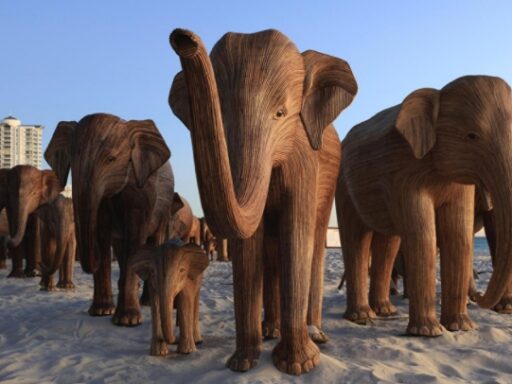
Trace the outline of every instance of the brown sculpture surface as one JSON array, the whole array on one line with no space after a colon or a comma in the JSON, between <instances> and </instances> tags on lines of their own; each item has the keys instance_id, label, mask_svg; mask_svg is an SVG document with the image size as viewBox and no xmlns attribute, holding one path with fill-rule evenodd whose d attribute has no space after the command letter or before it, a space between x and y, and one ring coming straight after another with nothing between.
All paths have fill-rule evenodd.
<instances>
[{"instance_id":1,"label":"brown sculpture surface","mask_svg":"<svg viewBox=\"0 0 512 384\"><path fill-rule=\"evenodd\" d=\"M142 320L137 294L139 282L135 274L125 269L128 260L140 246L148 242L161 245L166 239L171 212L174 184L173 174L168 160L170 152L153 121L149 120L123 120L113 115L98 113L85 116L78 122L60 122L45 152L45 158L55 171L61 183L65 184L70 168L72 173L73 201L77 240L77 249L84 272L94 274L94 297L88 314L95 316L114 315L112 321L117 325L138 325ZM111 246L119 262L120 276L118 282L119 292L116 309L113 305L111 283Z\"/></svg>"},{"instance_id":2,"label":"brown sculpture surface","mask_svg":"<svg viewBox=\"0 0 512 384\"><path fill-rule=\"evenodd\" d=\"M40 170L30 165L18 165L7 171L5 175L7 187L5 195L8 200L6 207L10 233L9 250L12 256L13 268L10 276L17 277L28 276L32 277L38 275L37 269L41 259L41 235L40 220L35 211L41 206L52 202L59 194L62 189L56 176L51 170ZM22 264L24 255L26 259L26 266L24 272Z\"/></svg>"},{"instance_id":3,"label":"brown sculpture surface","mask_svg":"<svg viewBox=\"0 0 512 384\"><path fill-rule=\"evenodd\" d=\"M215 46L209 57L199 37L191 32L177 29L170 35L171 45L180 57L183 71L175 77L169 98L171 109L191 131L197 179L205 218L215 235L227 239L233 267L236 332L236 350L226 364L234 371L246 371L256 364L261 351L262 331L260 314L263 303L263 273L278 302L272 314L265 305L265 318L275 321L266 328L280 328L281 338L272 354L274 363L279 370L296 375L310 371L319 361L319 350L308 335L307 320L310 286L313 298L312 321L318 321L321 313L321 280L315 276L321 274L324 240L318 241L325 233L314 233L330 215L321 208L332 200L341 154L340 143L332 122L352 100L357 90L357 85L348 64L343 60L313 51L307 51L301 54L290 40L278 31L270 30L252 34L227 33Z\"/></svg>"},{"instance_id":4,"label":"brown sculpture surface","mask_svg":"<svg viewBox=\"0 0 512 384\"><path fill-rule=\"evenodd\" d=\"M41 233L42 241L42 254L41 271L42 275L40 284L42 290L50 291L55 289L55 285L53 279L53 274L59 269L59 279L56 285L57 288L66 289L72 289L75 287L73 281L73 271L76 252L76 242L72 200L60 195L52 201L39 207L36 212L42 223L42 229Z\"/></svg>"},{"instance_id":5,"label":"brown sculpture surface","mask_svg":"<svg viewBox=\"0 0 512 384\"><path fill-rule=\"evenodd\" d=\"M379 233L381 250L372 254L372 263L386 270L391 268L393 258L387 256L397 247L398 237L402 239L407 277L415 284L408 284L409 304L409 321L407 332L414 335L437 336L443 331L436 317L435 299L435 259L438 245L440 249L442 291L441 323L449 330L469 330L475 326L468 316L466 304L472 257L475 185L481 185L490 195L495 206L497 239L496 266L485 294L476 300L483 307L492 307L500 300L511 280L512 255L511 226L512 197L510 193L512 185L512 99L510 86L502 79L485 76L466 76L453 81L440 90L427 88L414 91L400 104L385 110L353 128L343 141L343 157L336 197L347 279L347 304L346 317L355 321L363 321L374 316L368 302L367 287L369 249L373 233Z\"/></svg>"},{"instance_id":6,"label":"brown sculpture surface","mask_svg":"<svg viewBox=\"0 0 512 384\"><path fill-rule=\"evenodd\" d=\"M196 350L195 344L202 342L199 324L199 294L202 281L202 275L208 264L208 258L203 250L195 245L182 243L176 240L167 242L159 246L151 246L147 245L139 249L129 262L127 267L136 273L143 279L149 281L152 319L152 335L150 355L163 356L168 354L168 344L174 343L173 307L177 308L177 317L180 330L177 352L187 354Z\"/></svg>"}]
</instances>

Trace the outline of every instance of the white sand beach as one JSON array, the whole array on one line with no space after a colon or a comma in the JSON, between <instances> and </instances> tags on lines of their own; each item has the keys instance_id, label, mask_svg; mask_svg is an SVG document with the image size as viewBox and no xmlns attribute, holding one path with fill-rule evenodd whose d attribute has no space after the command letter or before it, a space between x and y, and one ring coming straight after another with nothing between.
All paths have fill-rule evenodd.
<instances>
[{"instance_id":1,"label":"white sand beach","mask_svg":"<svg viewBox=\"0 0 512 384\"><path fill-rule=\"evenodd\" d=\"M86 313L92 296L92 277L83 273L78 264L75 269L75 292L42 292L38 291L38 279L6 280L7 270L0 270L0 383L280 383L512 383L512 365L510 359L512 351L512 316L499 314L478 308L474 303L469 306L470 315L480 328L476 331L449 333L434 339L406 337L404 333L407 322L407 301L399 296L392 299L400 310L401 315L389 320L380 319L370 326L355 325L341 318L346 304L344 289L338 292L337 287L343 268L339 249L328 249L326 257L324 316L324 329L330 337L330 343L321 346L321 363L312 373L297 377L286 375L275 369L271 361L271 351L276 342L265 342L261 358L256 368L246 373L235 373L223 367L235 347L231 263L212 262L206 273L201 294L201 315L204 343L191 355L173 355L163 358L148 356L151 331L149 308L143 308L144 325L133 328L116 327L110 323L110 317L92 318ZM481 273L477 283L481 289L489 279L491 268L488 254L475 255L475 269ZM118 267L114 264L114 278L117 279Z\"/></svg>"}]
</instances>

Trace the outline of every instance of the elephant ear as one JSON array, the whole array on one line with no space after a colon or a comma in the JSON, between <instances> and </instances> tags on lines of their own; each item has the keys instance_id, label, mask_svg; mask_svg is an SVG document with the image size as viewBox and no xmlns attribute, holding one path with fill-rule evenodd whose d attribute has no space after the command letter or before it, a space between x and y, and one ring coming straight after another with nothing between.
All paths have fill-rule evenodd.
<instances>
[{"instance_id":1,"label":"elephant ear","mask_svg":"<svg viewBox=\"0 0 512 384\"><path fill-rule=\"evenodd\" d=\"M348 63L341 59L311 50L302 53L305 65L305 75L303 101L301 111L301 118L307 133L309 141L313 149L317 150L321 148L323 132L328 125L332 123L335 119L352 101L357 92L357 83Z\"/></svg>"},{"instance_id":2,"label":"elephant ear","mask_svg":"<svg viewBox=\"0 0 512 384\"><path fill-rule=\"evenodd\" d=\"M415 157L419 159L423 158L433 147L436 141L436 132L435 127L439 110L439 91L431 88L423 88L415 91L408 95L403 101L394 126L397 130L407 142L411 148Z\"/></svg>"},{"instance_id":3,"label":"elephant ear","mask_svg":"<svg viewBox=\"0 0 512 384\"><path fill-rule=\"evenodd\" d=\"M62 121L59 122L53 135L44 154L45 159L56 174L62 186L65 187L69 174L71 163L71 148L73 135L78 123L75 121Z\"/></svg>"},{"instance_id":4,"label":"elephant ear","mask_svg":"<svg viewBox=\"0 0 512 384\"><path fill-rule=\"evenodd\" d=\"M173 215L182 208L184 207L184 203L181 197L178 193L175 192L173 195L173 200L171 206L171 214Z\"/></svg>"},{"instance_id":5,"label":"elephant ear","mask_svg":"<svg viewBox=\"0 0 512 384\"><path fill-rule=\"evenodd\" d=\"M131 120L126 123L130 133L131 153L131 160L136 181L137 187L142 188L149 177L159 169L170 157L171 153L155 124L152 120Z\"/></svg>"},{"instance_id":6,"label":"elephant ear","mask_svg":"<svg viewBox=\"0 0 512 384\"><path fill-rule=\"evenodd\" d=\"M49 203L56 199L64 188L56 174L52 171L48 170L44 170L42 173L41 181L42 185L41 188L42 193L41 194L40 204L44 204Z\"/></svg>"},{"instance_id":7,"label":"elephant ear","mask_svg":"<svg viewBox=\"0 0 512 384\"><path fill-rule=\"evenodd\" d=\"M136 274L143 279L146 280L149 278L152 272L152 261L156 250L154 246L148 245L144 245L138 249L136 253L129 259L128 265L128 269L130 269Z\"/></svg>"},{"instance_id":8,"label":"elephant ear","mask_svg":"<svg viewBox=\"0 0 512 384\"><path fill-rule=\"evenodd\" d=\"M200 247L194 244L187 244L180 249L184 252L184 256L188 257L190 264L188 276L190 279L194 280L202 274L209 264L209 260L207 255L204 250Z\"/></svg>"},{"instance_id":9,"label":"elephant ear","mask_svg":"<svg viewBox=\"0 0 512 384\"><path fill-rule=\"evenodd\" d=\"M168 102L170 107L173 112L183 123L186 127L190 129L191 123L191 115L190 110L188 90L184 75L181 70L175 77L172 84L169 95Z\"/></svg>"}]
</instances>

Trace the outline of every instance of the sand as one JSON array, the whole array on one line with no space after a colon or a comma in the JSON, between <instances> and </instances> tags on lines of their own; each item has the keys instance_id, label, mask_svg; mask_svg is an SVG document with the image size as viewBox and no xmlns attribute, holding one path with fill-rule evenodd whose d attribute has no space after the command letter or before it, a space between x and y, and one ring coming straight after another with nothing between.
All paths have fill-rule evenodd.
<instances>
[{"instance_id":1,"label":"sand","mask_svg":"<svg viewBox=\"0 0 512 384\"><path fill-rule=\"evenodd\" d=\"M392 299L400 311L400 315L388 320L378 320L371 326L355 325L341 318L346 305L344 288L338 292L337 287L343 269L339 249L329 249L326 258L324 317L324 328L331 341L321 347L321 363L312 373L298 377L282 374L273 367L270 356L275 341L265 342L263 352L256 368L246 373L236 373L224 368L225 361L235 349L231 263L212 262L206 273L201 294L201 315L204 343L191 355L173 355L163 358L148 356L151 332L149 308L143 308L144 322L140 327L126 328L112 326L109 317L90 317L87 313L92 294L92 277L83 273L78 264L75 269L76 289L72 292L59 291L50 293L38 291L38 279L6 280L7 270L0 270L0 382L7 383L306 383L512 383L512 365L510 360L512 351L512 315L500 315L470 303L469 314L479 327L477 331L448 333L434 339L404 337L407 320L407 300L398 295ZM490 263L488 254L475 255L475 265L481 276L477 283L480 288L484 286L490 275ZM114 279L118 277L118 267L114 264Z\"/></svg>"}]
</instances>

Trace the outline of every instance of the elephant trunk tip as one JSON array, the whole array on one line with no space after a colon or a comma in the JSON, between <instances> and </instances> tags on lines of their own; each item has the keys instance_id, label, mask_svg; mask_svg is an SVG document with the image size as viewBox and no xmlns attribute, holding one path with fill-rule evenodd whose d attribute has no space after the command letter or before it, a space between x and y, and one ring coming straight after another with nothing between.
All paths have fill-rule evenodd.
<instances>
[{"instance_id":1,"label":"elephant trunk tip","mask_svg":"<svg viewBox=\"0 0 512 384\"><path fill-rule=\"evenodd\" d=\"M193 57L197 54L200 45L200 41L199 37L192 32L187 30L178 28L173 31L170 36L170 43L172 47L175 51L180 57L189 58Z\"/></svg>"}]
</instances>

